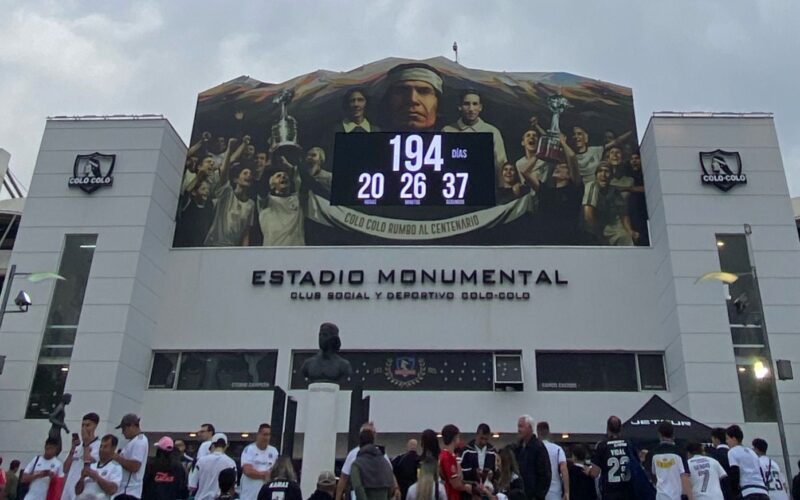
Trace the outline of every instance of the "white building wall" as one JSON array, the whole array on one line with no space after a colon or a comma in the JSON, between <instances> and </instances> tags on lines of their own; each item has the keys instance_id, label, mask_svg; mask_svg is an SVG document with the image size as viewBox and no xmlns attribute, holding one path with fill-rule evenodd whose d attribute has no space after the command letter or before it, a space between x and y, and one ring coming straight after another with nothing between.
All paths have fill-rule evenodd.
<instances>
[{"instance_id":1,"label":"white building wall","mask_svg":"<svg viewBox=\"0 0 800 500\"><path fill-rule=\"evenodd\" d=\"M171 241L172 219L186 149L166 119L128 120L47 121L42 143L12 261L20 272L57 271L66 233L97 233L98 237L65 390L73 394L73 401L66 411L69 429L79 430L81 415L94 410L102 416L99 432L111 431L125 412L140 411L151 360L150 346L167 253ZM23 420L54 285L53 281L32 284L18 277L13 291L23 287L31 293L34 302L27 314L6 314L0 341L7 358L5 371L0 378L0 449L11 454L37 452L43 442L50 424L41 420ZM90 195L67 185L67 178L71 176L76 155L97 152L117 154L113 187L100 189Z\"/></svg>"},{"instance_id":2,"label":"white building wall","mask_svg":"<svg viewBox=\"0 0 800 500\"><path fill-rule=\"evenodd\" d=\"M716 281L695 283L701 274L720 269L715 233L744 233L744 223L752 226L752 251L764 304L765 320L774 359L791 359L796 372L800 358L800 251L782 161L772 118L763 117L720 118L675 116L653 116L643 139L642 151L647 167L648 202L654 228L653 242L658 251L666 251L671 273L666 273L665 286L671 296L664 300L664 312L677 318L679 337L667 352L674 405L711 426L745 423L722 284ZM748 183L724 192L700 182L699 152L716 150L739 151ZM800 454L800 383L796 381L778 381L780 397L793 464ZM776 424L746 424L744 428L747 442L761 436L771 444L770 453L776 457L781 454ZM675 378L687 385L684 395L676 392Z\"/></svg>"}]
</instances>

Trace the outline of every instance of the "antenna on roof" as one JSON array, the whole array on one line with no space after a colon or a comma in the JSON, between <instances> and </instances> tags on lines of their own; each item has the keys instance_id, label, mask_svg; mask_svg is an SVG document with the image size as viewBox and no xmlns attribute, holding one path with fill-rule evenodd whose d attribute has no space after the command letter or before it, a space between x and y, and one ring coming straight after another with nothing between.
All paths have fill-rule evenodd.
<instances>
[{"instance_id":1,"label":"antenna on roof","mask_svg":"<svg viewBox=\"0 0 800 500\"><path fill-rule=\"evenodd\" d=\"M455 62L458 63L458 46L456 41L454 41L452 48L453 51L455 55Z\"/></svg>"}]
</instances>

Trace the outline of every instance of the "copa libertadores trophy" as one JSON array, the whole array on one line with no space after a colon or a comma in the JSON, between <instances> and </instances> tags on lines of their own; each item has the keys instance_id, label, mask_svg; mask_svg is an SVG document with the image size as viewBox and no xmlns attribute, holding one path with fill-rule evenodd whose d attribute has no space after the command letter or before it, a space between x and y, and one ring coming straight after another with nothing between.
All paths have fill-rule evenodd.
<instances>
[{"instance_id":1,"label":"copa libertadores trophy","mask_svg":"<svg viewBox=\"0 0 800 500\"><path fill-rule=\"evenodd\" d=\"M564 155L560 140L561 133L559 123L559 117L570 105L569 101L561 94L556 94L547 98L547 103L548 107L553 113L551 125L545 136L539 138L536 156L543 160L556 162L563 161Z\"/></svg>"},{"instance_id":2,"label":"copa libertadores trophy","mask_svg":"<svg viewBox=\"0 0 800 500\"><path fill-rule=\"evenodd\" d=\"M281 104L281 117L277 123L271 127L271 142L273 149L273 157L282 156L290 163L297 166L300 162L302 151L298 141L298 131L297 122L294 117L287 115L287 105L293 100L294 92L289 89L282 89L273 99L273 103Z\"/></svg>"}]
</instances>

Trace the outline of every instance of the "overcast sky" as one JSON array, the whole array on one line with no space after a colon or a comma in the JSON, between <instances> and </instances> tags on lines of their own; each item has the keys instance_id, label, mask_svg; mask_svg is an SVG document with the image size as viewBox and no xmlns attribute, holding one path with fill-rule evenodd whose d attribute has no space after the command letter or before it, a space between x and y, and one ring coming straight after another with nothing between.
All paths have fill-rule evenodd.
<instances>
[{"instance_id":1,"label":"overcast sky","mask_svg":"<svg viewBox=\"0 0 800 500\"><path fill-rule=\"evenodd\" d=\"M279 82L318 69L344 71L387 56L418 58L452 56L451 43L458 41L461 64L473 68L514 71L564 71L632 87L640 138L653 111L773 111L792 196L800 196L800 99L795 89L800 72L800 2L793 0L697 0L465 1L368 0L207 2L203 1L135 2L85 2L65 0L15 2L0 0L0 123L0 147L12 153L11 168L28 187L47 115L61 115L161 113L168 118L185 142L190 136L197 93L243 74L268 82Z\"/></svg>"}]
</instances>

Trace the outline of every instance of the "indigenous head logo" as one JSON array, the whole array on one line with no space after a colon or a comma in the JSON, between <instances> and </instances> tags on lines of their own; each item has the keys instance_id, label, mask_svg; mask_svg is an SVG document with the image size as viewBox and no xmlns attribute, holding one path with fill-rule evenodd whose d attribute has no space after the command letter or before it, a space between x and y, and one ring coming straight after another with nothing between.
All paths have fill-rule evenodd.
<instances>
[{"instance_id":1,"label":"indigenous head logo","mask_svg":"<svg viewBox=\"0 0 800 500\"><path fill-rule=\"evenodd\" d=\"M712 184L724 192L728 191L737 184L745 184L747 181L746 175L741 173L742 167L741 159L738 152L727 152L719 149L709 152L699 152L701 167L703 172L701 177L703 184Z\"/></svg>"},{"instance_id":2,"label":"indigenous head logo","mask_svg":"<svg viewBox=\"0 0 800 500\"><path fill-rule=\"evenodd\" d=\"M424 359L419 359L414 356L400 356L387 359L384 368L384 374L391 383L401 388L409 388L415 386L423 380L427 372L427 367Z\"/></svg>"},{"instance_id":3,"label":"indigenous head logo","mask_svg":"<svg viewBox=\"0 0 800 500\"><path fill-rule=\"evenodd\" d=\"M89 155L77 155L74 165L73 176L68 179L68 187L78 187L87 193L91 193L102 187L112 186L113 180L112 173L114 168L116 156L96 152Z\"/></svg>"}]
</instances>

